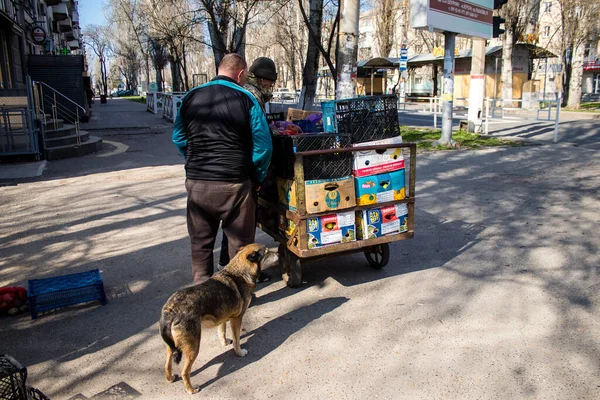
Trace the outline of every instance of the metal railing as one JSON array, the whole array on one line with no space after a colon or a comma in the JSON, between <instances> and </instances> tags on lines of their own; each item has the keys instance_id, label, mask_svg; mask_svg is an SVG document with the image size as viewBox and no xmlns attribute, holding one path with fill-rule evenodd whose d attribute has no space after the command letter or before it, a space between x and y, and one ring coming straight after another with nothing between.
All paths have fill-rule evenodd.
<instances>
[{"instance_id":1,"label":"metal railing","mask_svg":"<svg viewBox=\"0 0 600 400\"><path fill-rule=\"evenodd\" d=\"M165 93L161 92L146 92L146 100L147 110L155 114L162 114L163 110L163 99Z\"/></svg>"},{"instance_id":2,"label":"metal railing","mask_svg":"<svg viewBox=\"0 0 600 400\"><path fill-rule=\"evenodd\" d=\"M54 129L58 129L58 119L62 119L66 122L73 124L75 127L77 144L80 145L80 117L85 114L85 109L66 96L44 82L37 81L33 81L33 93L35 108L35 112L46 126L47 121L46 119L47 115L51 115L53 125Z\"/></svg>"},{"instance_id":3,"label":"metal railing","mask_svg":"<svg viewBox=\"0 0 600 400\"><path fill-rule=\"evenodd\" d=\"M39 129L36 126L34 117L31 109L26 107L22 108L0 108L0 156L27 154L34 154L38 161L40 157L38 138Z\"/></svg>"},{"instance_id":4,"label":"metal railing","mask_svg":"<svg viewBox=\"0 0 600 400\"><path fill-rule=\"evenodd\" d=\"M162 116L168 120L173 122L181 105L183 97L188 93L186 92L174 92L170 93L163 93L163 111Z\"/></svg>"}]
</instances>

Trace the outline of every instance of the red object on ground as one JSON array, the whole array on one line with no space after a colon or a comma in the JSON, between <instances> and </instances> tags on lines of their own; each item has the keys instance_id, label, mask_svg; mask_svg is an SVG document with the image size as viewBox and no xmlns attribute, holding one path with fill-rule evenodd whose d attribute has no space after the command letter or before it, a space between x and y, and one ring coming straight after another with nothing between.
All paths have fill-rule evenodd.
<instances>
[{"instance_id":1,"label":"red object on ground","mask_svg":"<svg viewBox=\"0 0 600 400\"><path fill-rule=\"evenodd\" d=\"M10 309L17 308L27 303L27 290L22 287L2 287L0 290L0 314L6 314Z\"/></svg>"}]
</instances>

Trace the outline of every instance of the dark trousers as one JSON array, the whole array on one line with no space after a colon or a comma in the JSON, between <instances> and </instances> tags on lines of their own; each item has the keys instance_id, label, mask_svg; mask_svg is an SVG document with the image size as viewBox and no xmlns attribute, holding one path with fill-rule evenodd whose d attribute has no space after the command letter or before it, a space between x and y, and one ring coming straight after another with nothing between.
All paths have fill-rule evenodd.
<instances>
[{"instance_id":1,"label":"dark trousers","mask_svg":"<svg viewBox=\"0 0 600 400\"><path fill-rule=\"evenodd\" d=\"M217 233L220 223L229 243L229 257L233 258L241 247L254 242L255 234L255 222L256 202L251 182L236 183L187 179L185 187L188 193L187 210L187 225L191 243L193 280L195 284L201 283L211 277L214 271L213 251Z\"/></svg>"},{"instance_id":2,"label":"dark trousers","mask_svg":"<svg viewBox=\"0 0 600 400\"><path fill-rule=\"evenodd\" d=\"M229 246L227 237L223 232L221 246L221 250L219 258L219 263L221 266L225 266L230 263L229 250Z\"/></svg>"}]
</instances>

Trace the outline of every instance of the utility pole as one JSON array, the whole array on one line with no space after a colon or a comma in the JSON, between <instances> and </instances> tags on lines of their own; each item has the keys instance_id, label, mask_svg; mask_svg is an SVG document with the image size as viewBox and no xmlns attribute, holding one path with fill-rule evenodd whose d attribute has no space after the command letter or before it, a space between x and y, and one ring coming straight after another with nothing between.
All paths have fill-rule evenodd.
<instances>
[{"instance_id":1,"label":"utility pole","mask_svg":"<svg viewBox=\"0 0 600 400\"><path fill-rule=\"evenodd\" d=\"M483 102L485 95L484 81L485 77L485 39L473 38L472 57L472 63L470 77L469 110L468 108L468 132L473 133L481 131L482 119Z\"/></svg>"},{"instance_id":2,"label":"utility pole","mask_svg":"<svg viewBox=\"0 0 600 400\"><path fill-rule=\"evenodd\" d=\"M336 61L337 79L336 98L337 100L355 97L357 70L358 40L359 30L359 22L360 4L359 0L341 0L339 5L340 11L339 48L337 54Z\"/></svg>"},{"instance_id":3,"label":"utility pole","mask_svg":"<svg viewBox=\"0 0 600 400\"><path fill-rule=\"evenodd\" d=\"M454 146L455 143L452 139L453 104L454 78L454 70L456 33L445 31L444 36L445 41L444 48L444 66L443 64L444 79L442 115L442 134L440 139L434 143L435 145L450 146Z\"/></svg>"}]
</instances>

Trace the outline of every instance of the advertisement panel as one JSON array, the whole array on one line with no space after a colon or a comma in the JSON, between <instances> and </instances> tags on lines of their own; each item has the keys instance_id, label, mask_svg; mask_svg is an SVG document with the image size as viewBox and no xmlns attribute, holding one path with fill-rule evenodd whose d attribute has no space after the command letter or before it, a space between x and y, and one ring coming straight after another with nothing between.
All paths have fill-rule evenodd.
<instances>
[{"instance_id":1,"label":"advertisement panel","mask_svg":"<svg viewBox=\"0 0 600 400\"><path fill-rule=\"evenodd\" d=\"M411 0L411 27L417 29L426 29L441 32L446 31L456 33L460 35L488 39L492 38L493 14L493 0Z\"/></svg>"}]
</instances>

